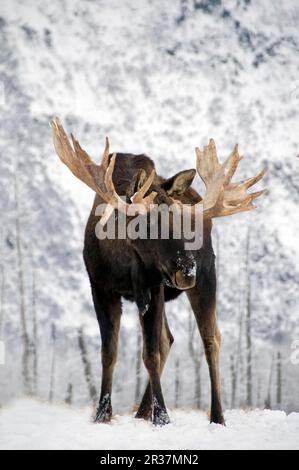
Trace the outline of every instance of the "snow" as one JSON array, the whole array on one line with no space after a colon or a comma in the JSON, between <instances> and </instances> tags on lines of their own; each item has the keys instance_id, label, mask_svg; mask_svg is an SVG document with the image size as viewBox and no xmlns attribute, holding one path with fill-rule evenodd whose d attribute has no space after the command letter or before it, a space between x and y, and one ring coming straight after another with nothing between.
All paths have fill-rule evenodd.
<instances>
[{"instance_id":1,"label":"snow","mask_svg":"<svg viewBox=\"0 0 299 470\"><path fill-rule=\"evenodd\" d=\"M150 423L134 419L132 415L116 415L111 424L92 424L89 409L72 408L62 405L52 405L28 399L20 399L1 411L0 416L0 449L14 449L85 450L142 449L146 450L155 449L163 450L180 449L195 449L199 450L210 449L299 449L299 413L292 413L288 415L282 411L258 410L249 411L233 410L225 412L226 427L209 423L206 413L192 410L173 410L170 414L172 423L161 428L156 428Z\"/></svg>"}]
</instances>

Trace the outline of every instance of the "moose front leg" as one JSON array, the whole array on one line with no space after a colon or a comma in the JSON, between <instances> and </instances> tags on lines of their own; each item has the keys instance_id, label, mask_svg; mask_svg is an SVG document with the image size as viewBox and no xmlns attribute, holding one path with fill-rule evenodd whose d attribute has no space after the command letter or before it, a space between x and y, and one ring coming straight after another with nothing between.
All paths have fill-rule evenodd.
<instances>
[{"instance_id":1,"label":"moose front leg","mask_svg":"<svg viewBox=\"0 0 299 470\"><path fill-rule=\"evenodd\" d=\"M216 308L216 288L215 273L213 268L212 272L208 273L205 278L200 287L196 286L187 292L196 320L203 341L206 358L208 364L211 383L211 410L210 421L219 424L225 424L222 410L221 399L221 391L219 367L219 357L221 338L220 332L217 325Z\"/></svg>"},{"instance_id":2,"label":"moose front leg","mask_svg":"<svg viewBox=\"0 0 299 470\"><path fill-rule=\"evenodd\" d=\"M164 425L169 423L170 421L165 404L160 381L160 376L162 368L162 359L160 349L160 344L162 332L164 309L164 290L163 286L161 286L152 290L151 302L148 310L144 316L141 316L141 323L143 335L143 358L145 366L149 374L151 391L151 395L147 397L151 399L147 403L147 407L153 400L153 408L152 412L153 416L153 423L156 425Z\"/></svg>"},{"instance_id":3,"label":"moose front leg","mask_svg":"<svg viewBox=\"0 0 299 470\"><path fill-rule=\"evenodd\" d=\"M162 327L162 332L161 332L159 349L160 353L160 378L162 373L167 358L171 347L173 343L174 339L170 330L165 313L165 309L164 308ZM147 420L151 419L152 415L152 396L151 385L149 381L148 383L142 399L135 417L138 418Z\"/></svg>"},{"instance_id":4,"label":"moose front leg","mask_svg":"<svg viewBox=\"0 0 299 470\"><path fill-rule=\"evenodd\" d=\"M117 357L118 341L121 312L121 302L119 298L107 300L105 300L95 288L92 288L93 300L100 328L102 343L101 355L102 357L102 379L101 392L99 404L94 421L98 423L108 422L111 420L112 414L111 396L113 372Z\"/></svg>"}]
</instances>

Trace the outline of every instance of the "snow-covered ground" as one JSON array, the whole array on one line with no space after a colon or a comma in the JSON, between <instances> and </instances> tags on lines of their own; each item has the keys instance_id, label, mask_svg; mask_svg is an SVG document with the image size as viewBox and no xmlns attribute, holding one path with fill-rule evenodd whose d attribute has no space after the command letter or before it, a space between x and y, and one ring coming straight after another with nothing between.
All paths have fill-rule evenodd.
<instances>
[{"instance_id":1,"label":"snow-covered ground","mask_svg":"<svg viewBox=\"0 0 299 470\"><path fill-rule=\"evenodd\" d=\"M27 399L14 402L0 412L0 449L90 449L94 450L133 449L169 449L287 449L299 449L299 413L292 413L288 415L281 411L259 410L250 411L236 410L227 411L225 415L226 419L226 427L209 423L207 415L202 412L186 410L175 410L171 412L172 423L162 428L154 428L150 423L134 419L131 415L116 416L111 424L96 425L91 422L89 410L70 408L63 405L51 405Z\"/></svg>"}]
</instances>

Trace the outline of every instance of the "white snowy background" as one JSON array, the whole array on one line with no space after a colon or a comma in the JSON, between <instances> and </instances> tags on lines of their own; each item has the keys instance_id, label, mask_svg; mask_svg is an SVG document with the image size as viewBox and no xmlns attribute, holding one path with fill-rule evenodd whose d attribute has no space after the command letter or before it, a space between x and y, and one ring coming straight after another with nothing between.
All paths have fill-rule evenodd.
<instances>
[{"instance_id":1,"label":"white snowy background","mask_svg":"<svg viewBox=\"0 0 299 470\"><path fill-rule=\"evenodd\" d=\"M100 340L86 273L82 261L83 232L93 198L92 192L73 177L60 163L53 150L49 122L57 114L94 159L98 159L102 151L105 136L109 134L112 151L145 152L155 160L158 173L167 175L195 165L194 147L205 145L211 136L215 139L220 157L225 158L237 141L243 157L238 177L251 176L265 166L269 170L265 183L269 189L256 211L214 223L214 238L219 281L218 316L223 337L222 360L223 399L226 409L247 407L246 318L250 304L252 351L252 408L268 406L289 412L299 411L299 364L293 348L299 338L298 298L299 276L298 212L299 202L299 53L299 6L296 0L265 2L261 0L141 0L53 0L49 3L38 0L2 0L0 7L0 218L0 338L5 344L5 364L0 366L0 403L3 409L0 419L8 436L7 446L14 446L9 425L17 427L20 407L29 418L33 413L48 415L51 408L43 408L39 402L21 401L14 405L9 402L22 396L22 326L20 316L19 254L15 220L19 218L25 309L28 337L37 352L37 383L31 376L33 393L40 399L61 402L68 397L74 406L88 406L90 399L78 341L78 329L83 327L91 374L89 379L98 389L100 382ZM194 362L190 356L190 312L184 299L168 304L167 312L175 342L162 380L167 406L188 409L198 406L198 393L195 389ZM135 307L125 303L122 321L120 353L115 376L113 401L115 413L129 412L135 402L138 324ZM250 430L260 418L267 428L272 418L279 429L281 420L298 434L298 417L280 412L250 412L247 419L239 410L227 415L240 426L225 437L231 448L230 434L241 430L243 421L250 420ZM205 361L201 358L200 376L200 407L205 413L209 405L209 383ZM198 434L204 433L208 422L200 414ZM178 436L183 412L174 410ZM192 430L196 424L195 411L191 411L187 420ZM236 397L232 401L233 375L237 367ZM200 358L200 342L194 333L193 345ZM19 216L16 210L15 178L18 182ZM296 441L291 437L284 437L284 447L290 446ZM16 445L30 447L30 442L16 441ZM147 376L142 368L141 378L143 387ZM211 442L215 436L223 431L210 431ZM250 293L248 297L247 271L250 275ZM250 237L248 260L246 250L248 233ZM203 192L198 178L194 185ZM36 317L37 339L33 330ZM208 446L220 445L217 439ZM185 446L195 446L192 440Z\"/></svg>"}]
</instances>

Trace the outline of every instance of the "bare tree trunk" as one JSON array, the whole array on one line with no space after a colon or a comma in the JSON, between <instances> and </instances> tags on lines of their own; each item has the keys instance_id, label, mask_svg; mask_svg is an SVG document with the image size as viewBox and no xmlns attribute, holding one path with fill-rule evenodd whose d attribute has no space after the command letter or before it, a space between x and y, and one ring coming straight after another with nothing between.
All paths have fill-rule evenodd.
<instances>
[{"instance_id":1,"label":"bare tree trunk","mask_svg":"<svg viewBox=\"0 0 299 470\"><path fill-rule=\"evenodd\" d=\"M231 407L235 409L236 401L238 384L240 381L241 372L242 358L242 344L243 322L243 312L241 304L241 295L239 295L238 303L239 317L239 330L238 341L236 351L236 356L234 366L234 379L232 383L232 392ZM240 386L239 388L239 396L240 394ZM242 290L240 287L240 291Z\"/></svg>"},{"instance_id":2,"label":"bare tree trunk","mask_svg":"<svg viewBox=\"0 0 299 470\"><path fill-rule=\"evenodd\" d=\"M277 352L276 365L276 382L277 380L276 389L276 399L277 407L281 408L282 400L282 363L281 352L279 351Z\"/></svg>"},{"instance_id":3,"label":"bare tree trunk","mask_svg":"<svg viewBox=\"0 0 299 470\"><path fill-rule=\"evenodd\" d=\"M19 202L18 179L16 171L15 174L15 197L16 219L16 236L17 256L18 270L19 284L20 306L21 331L21 335L23 346L22 370L24 389L25 394L31 394L31 388L29 371L30 349L30 344L27 326L26 314L25 295L24 269L23 266L23 255L21 237L20 210Z\"/></svg>"},{"instance_id":4,"label":"bare tree trunk","mask_svg":"<svg viewBox=\"0 0 299 470\"><path fill-rule=\"evenodd\" d=\"M36 304L36 286L35 271L33 267L32 280L32 311L33 333L32 351L33 355L33 388L35 395L37 395L38 389L38 329L37 325Z\"/></svg>"},{"instance_id":5,"label":"bare tree trunk","mask_svg":"<svg viewBox=\"0 0 299 470\"><path fill-rule=\"evenodd\" d=\"M195 322L192 326L192 317L190 312L189 315L189 327L188 342L189 352L194 364L195 378L195 406L199 409L201 406L201 361L203 354L203 350L196 350L194 347L194 342Z\"/></svg>"},{"instance_id":6,"label":"bare tree trunk","mask_svg":"<svg viewBox=\"0 0 299 470\"><path fill-rule=\"evenodd\" d=\"M260 377L257 377L257 382L256 399L256 403L257 407L260 407L261 405L261 381Z\"/></svg>"},{"instance_id":7,"label":"bare tree trunk","mask_svg":"<svg viewBox=\"0 0 299 470\"><path fill-rule=\"evenodd\" d=\"M254 358L254 368L255 372L254 376L255 380L255 400L252 401L255 403L255 406L260 407L261 405L261 380L259 362L259 354L256 352L255 351Z\"/></svg>"},{"instance_id":8,"label":"bare tree trunk","mask_svg":"<svg viewBox=\"0 0 299 470\"><path fill-rule=\"evenodd\" d=\"M179 404L180 383L180 363L178 357L175 362L175 399L174 404L175 408L178 408Z\"/></svg>"},{"instance_id":9,"label":"bare tree trunk","mask_svg":"<svg viewBox=\"0 0 299 470\"><path fill-rule=\"evenodd\" d=\"M54 397L55 389L55 382L56 362L56 328L54 324L52 324L51 332L52 346L52 358L51 362L50 381L49 398L49 402L52 402Z\"/></svg>"},{"instance_id":10,"label":"bare tree trunk","mask_svg":"<svg viewBox=\"0 0 299 470\"><path fill-rule=\"evenodd\" d=\"M67 391L65 401L66 404L71 405L73 401L73 387L72 383L69 383L67 389Z\"/></svg>"},{"instance_id":11,"label":"bare tree trunk","mask_svg":"<svg viewBox=\"0 0 299 470\"><path fill-rule=\"evenodd\" d=\"M197 409L200 409L201 407L201 367L201 363L199 360L198 364L200 364L196 367L195 368L195 405Z\"/></svg>"},{"instance_id":12,"label":"bare tree trunk","mask_svg":"<svg viewBox=\"0 0 299 470\"><path fill-rule=\"evenodd\" d=\"M269 376L268 385L268 389L267 396L265 400L265 407L269 409L273 408L272 407L271 398L271 393L272 381L274 366L274 353L273 353L271 361L270 371Z\"/></svg>"},{"instance_id":13,"label":"bare tree trunk","mask_svg":"<svg viewBox=\"0 0 299 470\"><path fill-rule=\"evenodd\" d=\"M4 236L3 228L1 231L0 248L1 269L1 273L0 300L0 337L1 339L3 333L4 319L4 297L5 279L4 258L4 246L3 242Z\"/></svg>"},{"instance_id":14,"label":"bare tree trunk","mask_svg":"<svg viewBox=\"0 0 299 470\"><path fill-rule=\"evenodd\" d=\"M216 238L216 280L217 289L216 290L216 309L218 312L219 308L219 302L220 282L220 238L218 232L215 233L217 233Z\"/></svg>"},{"instance_id":15,"label":"bare tree trunk","mask_svg":"<svg viewBox=\"0 0 299 470\"><path fill-rule=\"evenodd\" d=\"M231 380L231 392L232 390L231 397L231 408L234 408L235 404L235 400L236 384L237 377L236 368L236 363L234 355L232 354L230 357L230 362Z\"/></svg>"},{"instance_id":16,"label":"bare tree trunk","mask_svg":"<svg viewBox=\"0 0 299 470\"><path fill-rule=\"evenodd\" d=\"M2 341L3 337L4 327L4 296L5 280L4 257L3 242L2 244L3 238L3 229L1 232L1 236L0 255L2 263L1 268L1 274L0 301L0 365L4 364L5 362L5 348L4 341ZM0 410L1 408L1 402L0 404Z\"/></svg>"},{"instance_id":17,"label":"bare tree trunk","mask_svg":"<svg viewBox=\"0 0 299 470\"><path fill-rule=\"evenodd\" d=\"M89 358L84 335L83 328L78 329L78 342L81 354L82 361L83 363L84 373L88 389L89 395L90 398L93 404L95 404L97 400L97 391L93 381L91 369L91 363Z\"/></svg>"},{"instance_id":18,"label":"bare tree trunk","mask_svg":"<svg viewBox=\"0 0 299 470\"><path fill-rule=\"evenodd\" d=\"M140 327L138 327L137 336L137 343L136 364L136 377L135 398L135 403L138 403L140 399L141 391L141 377L142 357L142 336L141 332Z\"/></svg>"},{"instance_id":19,"label":"bare tree trunk","mask_svg":"<svg viewBox=\"0 0 299 470\"><path fill-rule=\"evenodd\" d=\"M247 406L252 406L252 351L251 328L251 292L250 271L249 266L250 244L250 233L248 229L247 241L246 246L246 295L246 320L245 324L246 328L246 356L247 360L246 365L246 400Z\"/></svg>"},{"instance_id":20,"label":"bare tree trunk","mask_svg":"<svg viewBox=\"0 0 299 470\"><path fill-rule=\"evenodd\" d=\"M1 339L3 334L4 320L4 300L5 280L5 272L4 267L2 264L1 271L1 278L0 297L0 337Z\"/></svg>"}]
</instances>

